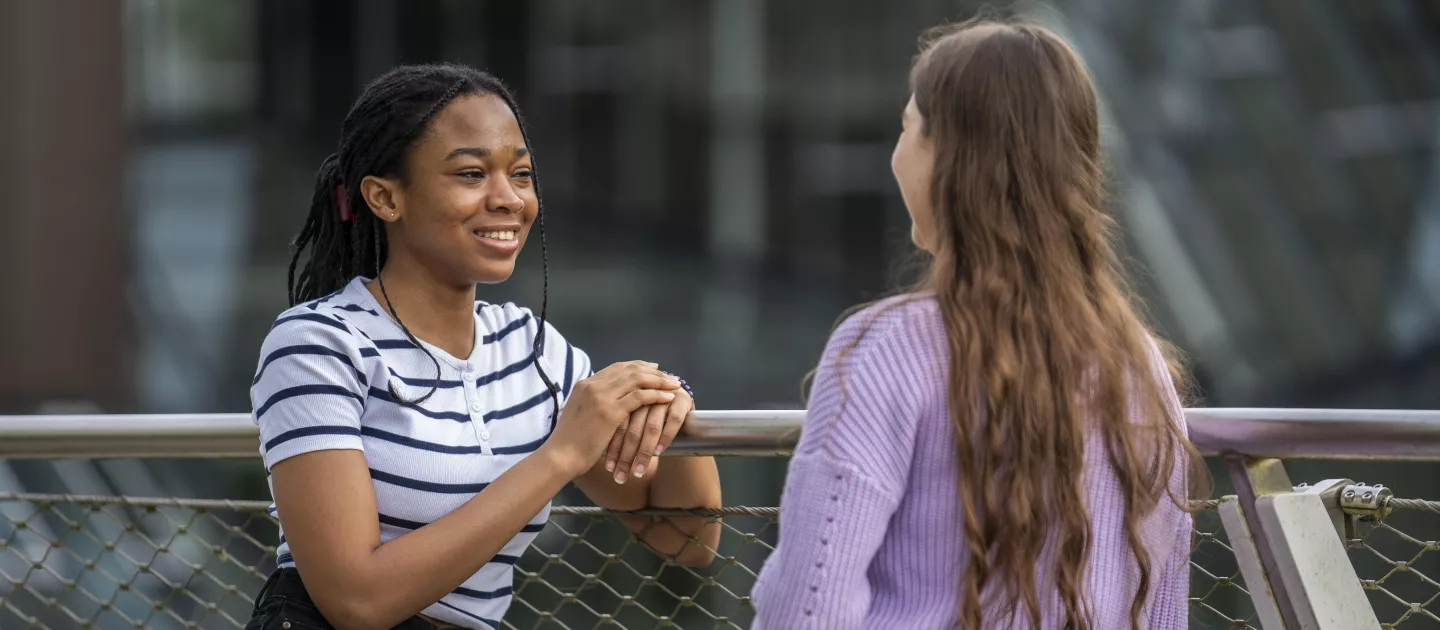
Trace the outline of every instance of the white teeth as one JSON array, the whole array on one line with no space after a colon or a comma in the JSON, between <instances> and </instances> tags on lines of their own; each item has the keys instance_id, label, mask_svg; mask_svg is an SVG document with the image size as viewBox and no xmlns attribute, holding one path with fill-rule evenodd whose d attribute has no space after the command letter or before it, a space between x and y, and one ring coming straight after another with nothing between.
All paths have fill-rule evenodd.
<instances>
[{"instance_id":1,"label":"white teeth","mask_svg":"<svg viewBox=\"0 0 1440 630\"><path fill-rule=\"evenodd\" d=\"M492 240L508 241L515 240L516 236L516 231L490 231L488 232L480 232L479 235L485 238L494 239Z\"/></svg>"}]
</instances>

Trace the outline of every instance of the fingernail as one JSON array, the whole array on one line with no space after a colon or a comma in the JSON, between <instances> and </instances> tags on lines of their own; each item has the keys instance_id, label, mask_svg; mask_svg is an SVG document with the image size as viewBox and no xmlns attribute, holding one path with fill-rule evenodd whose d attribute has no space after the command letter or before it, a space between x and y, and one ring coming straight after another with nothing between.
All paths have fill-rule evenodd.
<instances>
[{"instance_id":1,"label":"fingernail","mask_svg":"<svg viewBox=\"0 0 1440 630\"><path fill-rule=\"evenodd\" d=\"M657 445L654 451L654 455L658 456L665 450L665 446L662 444L657 444Z\"/></svg>"},{"instance_id":2,"label":"fingernail","mask_svg":"<svg viewBox=\"0 0 1440 630\"><path fill-rule=\"evenodd\" d=\"M645 465L641 464L636 466L634 470L634 477L638 479L639 478L643 477L646 469Z\"/></svg>"},{"instance_id":3,"label":"fingernail","mask_svg":"<svg viewBox=\"0 0 1440 630\"><path fill-rule=\"evenodd\" d=\"M673 400L675 396L673 393L669 392L663 392L663 398L667 400Z\"/></svg>"},{"instance_id":4,"label":"fingernail","mask_svg":"<svg viewBox=\"0 0 1440 630\"><path fill-rule=\"evenodd\" d=\"M607 460L605 466L607 472L613 472L615 468L615 460Z\"/></svg>"},{"instance_id":5,"label":"fingernail","mask_svg":"<svg viewBox=\"0 0 1440 630\"><path fill-rule=\"evenodd\" d=\"M622 470L614 473L614 479L617 484L623 484L626 479L626 473Z\"/></svg>"}]
</instances>

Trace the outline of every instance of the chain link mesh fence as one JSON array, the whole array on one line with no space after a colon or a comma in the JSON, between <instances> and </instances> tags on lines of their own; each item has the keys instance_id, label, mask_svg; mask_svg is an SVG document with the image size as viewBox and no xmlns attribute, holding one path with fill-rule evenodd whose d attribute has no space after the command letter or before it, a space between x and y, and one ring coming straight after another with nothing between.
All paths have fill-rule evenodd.
<instances>
[{"instance_id":1,"label":"chain link mesh fence","mask_svg":"<svg viewBox=\"0 0 1440 630\"><path fill-rule=\"evenodd\" d=\"M704 568L689 568L665 561L638 541L645 529L634 535L610 513L596 508L560 507L552 509L551 526L536 539L528 553L517 563L516 598L505 624L517 628L671 627L690 628L746 628L753 614L749 594L762 564L773 550L779 509L738 507L712 511L645 511L646 527L675 527L668 519L681 514L699 515L723 528L714 561Z\"/></svg>"},{"instance_id":2,"label":"chain link mesh fence","mask_svg":"<svg viewBox=\"0 0 1440 630\"><path fill-rule=\"evenodd\" d=\"M45 495L0 495L0 628L74 628L240 628L249 619L252 598L274 565L276 524L260 503Z\"/></svg>"},{"instance_id":3,"label":"chain link mesh fence","mask_svg":"<svg viewBox=\"0 0 1440 630\"><path fill-rule=\"evenodd\" d=\"M1259 626L1249 593L1244 584L1234 552L1222 526L1215 501L1208 501L1194 515L1194 531L1191 549L1191 628L1246 628L1258 630Z\"/></svg>"},{"instance_id":4,"label":"chain link mesh fence","mask_svg":"<svg viewBox=\"0 0 1440 630\"><path fill-rule=\"evenodd\" d=\"M150 499L0 493L0 628L93 628L230 629L242 627L249 616L253 597L274 565L276 523L261 502ZM685 513L719 523L723 533L712 563L705 568L686 568L651 553L613 513L586 507L555 507L548 527L516 565L515 601L503 625L507 628L745 628L753 615L748 595L778 533L778 509L738 507ZM1440 503L1416 502L1437 509L1434 514L1413 510L1363 522L1348 543L1368 594L1386 628L1440 627L1439 543L1403 531L1440 531ZM1259 628L1231 548L1211 502L1197 514L1192 549L1192 628ZM679 511L640 512L649 527L666 527Z\"/></svg>"},{"instance_id":5,"label":"chain link mesh fence","mask_svg":"<svg viewBox=\"0 0 1440 630\"><path fill-rule=\"evenodd\" d=\"M1383 628L1440 628L1440 502L1410 499L1390 499L1387 506L1397 510L1384 518L1362 517L1347 535L1349 554ZM1417 537L1407 532L1424 533Z\"/></svg>"}]
</instances>

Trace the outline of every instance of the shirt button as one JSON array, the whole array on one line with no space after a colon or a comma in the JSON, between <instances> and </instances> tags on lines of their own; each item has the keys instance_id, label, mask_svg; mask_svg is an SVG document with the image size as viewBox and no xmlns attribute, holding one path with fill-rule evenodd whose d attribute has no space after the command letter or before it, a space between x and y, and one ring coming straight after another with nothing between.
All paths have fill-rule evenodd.
<instances>
[{"instance_id":1,"label":"shirt button","mask_svg":"<svg viewBox=\"0 0 1440 630\"><path fill-rule=\"evenodd\" d=\"M487 441L490 439L490 435L487 430L487 432L484 432L480 433L480 437L482 441L483 440Z\"/></svg>"},{"instance_id":2,"label":"shirt button","mask_svg":"<svg viewBox=\"0 0 1440 630\"><path fill-rule=\"evenodd\" d=\"M475 373L470 371L465 371L462 376L465 380L471 380L475 378Z\"/></svg>"},{"instance_id":3,"label":"shirt button","mask_svg":"<svg viewBox=\"0 0 1440 630\"><path fill-rule=\"evenodd\" d=\"M471 406L471 410L478 413L482 411L482 405L478 402L474 402Z\"/></svg>"}]
</instances>

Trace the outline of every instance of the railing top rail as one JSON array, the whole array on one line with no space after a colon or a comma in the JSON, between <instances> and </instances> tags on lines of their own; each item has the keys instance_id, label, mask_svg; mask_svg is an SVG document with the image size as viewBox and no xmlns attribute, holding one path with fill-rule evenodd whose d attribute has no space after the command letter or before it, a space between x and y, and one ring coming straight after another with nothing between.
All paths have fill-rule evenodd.
<instances>
[{"instance_id":1,"label":"railing top rail","mask_svg":"<svg viewBox=\"0 0 1440 630\"><path fill-rule=\"evenodd\" d=\"M1236 453L1260 457L1343 459L1440 460L1440 410L1378 410L1205 408L1187 410L1186 416L1191 438L1205 455ZM164 415L50 415L0 416L0 458L205 458L258 456L258 430L248 414L172 414ZM666 454L771 455L789 453L798 438L804 415L802 410L765 411L699 411L688 424L688 432Z\"/></svg>"},{"instance_id":2,"label":"railing top rail","mask_svg":"<svg viewBox=\"0 0 1440 630\"><path fill-rule=\"evenodd\" d=\"M1440 410L1285 409L1281 408L1199 408L1186 410L1186 418L1192 442L1206 455L1235 453L1253 456L1301 459L1349 459L1440 460Z\"/></svg>"}]
</instances>

